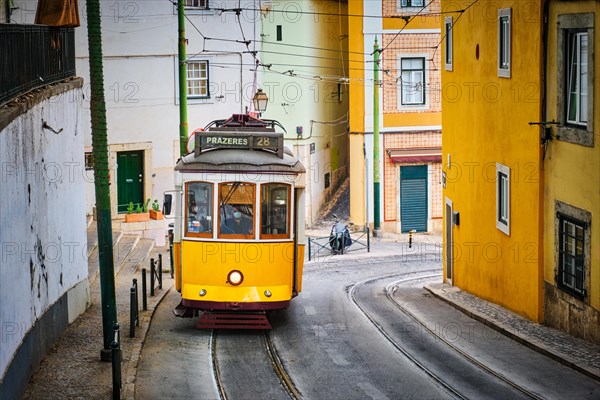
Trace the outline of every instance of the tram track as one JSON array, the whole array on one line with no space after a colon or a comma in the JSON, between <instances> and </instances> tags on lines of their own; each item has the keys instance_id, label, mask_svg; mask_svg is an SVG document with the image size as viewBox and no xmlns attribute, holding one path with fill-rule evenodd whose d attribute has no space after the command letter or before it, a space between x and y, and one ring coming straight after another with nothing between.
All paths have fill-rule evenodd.
<instances>
[{"instance_id":1,"label":"tram track","mask_svg":"<svg viewBox=\"0 0 600 400\"><path fill-rule=\"evenodd\" d=\"M265 358L282 389L292 400L301 400L302 396L300 392L293 383L293 381L285 369L272 339L270 331L266 331L261 334L262 347ZM213 330L211 334L210 343L211 364L216 390L221 400L227 400L236 396L229 396L223 377L217 354L219 340L217 330ZM271 383L264 380L265 389L262 391L266 392L271 387ZM256 385L260 386L262 381L256 381ZM260 388L254 388L260 392Z\"/></svg>"},{"instance_id":2,"label":"tram track","mask_svg":"<svg viewBox=\"0 0 600 400\"><path fill-rule=\"evenodd\" d=\"M377 281L389 279L402 275L412 275L401 279L397 280L385 287L384 291L387 298L397 309L425 330L431 335L445 344L450 349L462 357L476 367L484 371L488 374L498 379L529 398L538 400L543 398L524 387L519 385L480 362L452 343L437 332L431 329L424 324L412 313L400 304L394 298L394 293L399 285L417 281L440 277L439 269L433 269L403 274L392 274L369 279L355 283L347 288L348 295L354 304L377 330L384 336L389 343L412 362L416 366L447 391L453 396L459 399L465 399L469 398L451 385L437 373L422 363L397 341L393 337L392 333L388 332L365 307L360 304L356 297L356 293L358 288L364 285L370 284Z\"/></svg>"}]
</instances>

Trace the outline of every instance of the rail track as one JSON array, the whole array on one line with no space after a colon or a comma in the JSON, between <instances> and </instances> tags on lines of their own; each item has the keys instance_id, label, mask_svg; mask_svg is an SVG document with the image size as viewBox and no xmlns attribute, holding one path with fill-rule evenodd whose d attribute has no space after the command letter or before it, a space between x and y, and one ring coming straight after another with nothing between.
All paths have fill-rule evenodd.
<instances>
[{"instance_id":1,"label":"rail track","mask_svg":"<svg viewBox=\"0 0 600 400\"><path fill-rule=\"evenodd\" d=\"M540 400L543 398L524 387L519 385L475 359L452 343L437 332L429 328L418 320L415 315L408 310L395 299L393 295L399 285L411 282L431 279L442 277L438 269L433 269L403 274L405 277L397 280L385 287L385 294L389 301L401 312L407 316L434 337L442 342L470 363L505 383L521 393L525 396L532 399ZM362 306L356 298L356 291L360 286L372 283L381 280L390 279L401 275L399 274L394 274L368 279L347 287L347 291L351 300L355 305L376 328L390 343L394 347L411 361L417 367L445 389L453 396L459 399L467 399L468 397L464 395L450 384L437 373L422 363L397 341L394 339L393 335L381 326L377 321L374 315L368 312L364 306Z\"/></svg>"},{"instance_id":2,"label":"rail track","mask_svg":"<svg viewBox=\"0 0 600 400\"><path fill-rule=\"evenodd\" d=\"M258 363L256 370L264 369L262 370L270 369L264 366L268 364L272 372L271 376L265 379L256 379L253 381L256 386L252 388L257 392L268 393L272 388L274 378L278 381L282 390L293 400L302 400L302 395L285 369L274 344L272 338L270 331L265 331L254 336L254 338L260 337L262 343L261 347L264 358L257 360L248 360L249 363ZM223 338L219 336L219 331L215 329L212 332L210 340L211 366L217 391L221 400L237 397L229 394L236 389L232 385L227 390L227 382L224 381L218 358L219 344L220 340L226 340L233 337Z\"/></svg>"}]
</instances>

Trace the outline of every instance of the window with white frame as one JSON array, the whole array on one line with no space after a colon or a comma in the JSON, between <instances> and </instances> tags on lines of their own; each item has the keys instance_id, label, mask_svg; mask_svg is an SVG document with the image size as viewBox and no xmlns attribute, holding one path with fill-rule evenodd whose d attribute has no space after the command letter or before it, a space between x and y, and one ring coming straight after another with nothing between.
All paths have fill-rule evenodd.
<instances>
[{"instance_id":1,"label":"window with white frame","mask_svg":"<svg viewBox=\"0 0 600 400\"><path fill-rule=\"evenodd\" d=\"M444 32L445 38L444 36L445 46L445 69L449 71L453 71L453 17L446 17L444 21L444 28L445 26Z\"/></svg>"},{"instance_id":2,"label":"window with white frame","mask_svg":"<svg viewBox=\"0 0 600 400\"><path fill-rule=\"evenodd\" d=\"M400 5L402 8L415 7L422 7L425 5L425 1L423 0L400 0Z\"/></svg>"},{"instance_id":3,"label":"window with white frame","mask_svg":"<svg viewBox=\"0 0 600 400\"><path fill-rule=\"evenodd\" d=\"M187 62L187 77L188 97L193 99L196 98L206 98L210 97L209 88L209 64L207 60L192 60Z\"/></svg>"},{"instance_id":4,"label":"window with white frame","mask_svg":"<svg viewBox=\"0 0 600 400\"><path fill-rule=\"evenodd\" d=\"M425 76L425 57L409 57L400 59L400 65L401 73L400 77L401 81L401 105L405 106L416 105L425 105L426 101L426 96L425 87L426 83Z\"/></svg>"},{"instance_id":5,"label":"window with white frame","mask_svg":"<svg viewBox=\"0 0 600 400\"><path fill-rule=\"evenodd\" d=\"M507 235L510 235L510 168L502 164L496 163L496 227Z\"/></svg>"},{"instance_id":6,"label":"window with white frame","mask_svg":"<svg viewBox=\"0 0 600 400\"><path fill-rule=\"evenodd\" d=\"M567 77L566 81L567 87L567 106L566 119L567 123L582 126L586 126L588 117L587 110L587 103L588 89L587 85L588 65L588 36L587 32L569 32L567 36Z\"/></svg>"},{"instance_id":7,"label":"window with white frame","mask_svg":"<svg viewBox=\"0 0 600 400\"><path fill-rule=\"evenodd\" d=\"M188 9L208 9L208 0L185 0L185 8Z\"/></svg>"},{"instance_id":8,"label":"window with white frame","mask_svg":"<svg viewBox=\"0 0 600 400\"><path fill-rule=\"evenodd\" d=\"M511 74L511 9L498 9L498 76L503 77L510 78Z\"/></svg>"},{"instance_id":9,"label":"window with white frame","mask_svg":"<svg viewBox=\"0 0 600 400\"><path fill-rule=\"evenodd\" d=\"M585 13L581 14L563 14L558 16L557 31L557 71L563 71L557 75L557 118L560 124L557 128L557 136L559 140L589 147L594 147L594 118L590 117L594 115L594 56L593 52L595 35L594 30L594 23L595 17L593 13Z\"/></svg>"}]
</instances>

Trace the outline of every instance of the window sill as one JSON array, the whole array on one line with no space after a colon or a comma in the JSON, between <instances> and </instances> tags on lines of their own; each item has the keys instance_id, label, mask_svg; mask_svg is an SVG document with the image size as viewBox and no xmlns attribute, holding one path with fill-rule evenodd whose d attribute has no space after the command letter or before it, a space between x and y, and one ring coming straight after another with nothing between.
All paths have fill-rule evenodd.
<instances>
[{"instance_id":1,"label":"window sill","mask_svg":"<svg viewBox=\"0 0 600 400\"><path fill-rule=\"evenodd\" d=\"M569 126L558 126L557 131L557 138L558 140L580 145L588 147L594 147L594 134L583 127L581 128L577 128Z\"/></svg>"}]
</instances>

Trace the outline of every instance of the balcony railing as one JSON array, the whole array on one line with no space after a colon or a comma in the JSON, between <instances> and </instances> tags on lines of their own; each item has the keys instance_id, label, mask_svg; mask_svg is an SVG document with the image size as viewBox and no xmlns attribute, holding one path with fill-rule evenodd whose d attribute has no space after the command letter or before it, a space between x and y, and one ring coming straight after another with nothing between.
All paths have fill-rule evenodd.
<instances>
[{"instance_id":1,"label":"balcony railing","mask_svg":"<svg viewBox=\"0 0 600 400\"><path fill-rule=\"evenodd\" d=\"M75 76L75 49L74 28L61 28L37 25L0 24L0 105L5 103L33 89L37 88Z\"/></svg>"}]
</instances>

